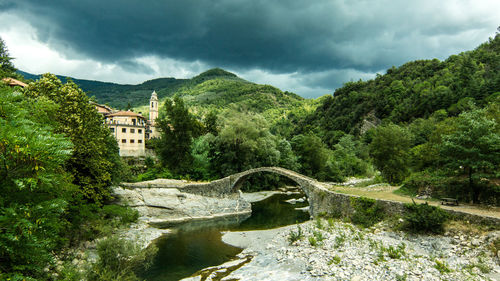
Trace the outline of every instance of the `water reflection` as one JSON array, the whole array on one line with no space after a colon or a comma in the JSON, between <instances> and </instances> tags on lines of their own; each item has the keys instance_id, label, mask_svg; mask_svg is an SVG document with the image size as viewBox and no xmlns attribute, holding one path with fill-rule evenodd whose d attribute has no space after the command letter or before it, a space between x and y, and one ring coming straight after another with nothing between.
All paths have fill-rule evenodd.
<instances>
[{"instance_id":1,"label":"water reflection","mask_svg":"<svg viewBox=\"0 0 500 281\"><path fill-rule=\"evenodd\" d=\"M284 202L285 200L301 198L303 194L286 195L282 194L277 194L261 202L252 203L252 214L244 216L192 222L177 226L175 234L160 239L157 244L160 249L153 265L142 278L149 281L179 280L191 275L200 269L224 263L240 253L242 249L223 243L221 239L221 231L228 230L253 230L268 229L305 221L309 219L309 213L294 209L308 206L307 202L292 204Z\"/></svg>"}]
</instances>

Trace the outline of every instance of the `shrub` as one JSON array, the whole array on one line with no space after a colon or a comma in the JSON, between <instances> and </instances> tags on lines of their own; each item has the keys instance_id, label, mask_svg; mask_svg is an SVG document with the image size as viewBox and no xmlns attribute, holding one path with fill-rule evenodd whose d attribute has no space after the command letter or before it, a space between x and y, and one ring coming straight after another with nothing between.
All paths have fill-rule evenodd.
<instances>
[{"instance_id":1,"label":"shrub","mask_svg":"<svg viewBox=\"0 0 500 281\"><path fill-rule=\"evenodd\" d=\"M403 242L402 244L398 245L398 247L396 248L392 246L392 245L387 248L384 249L387 253L390 258L393 259L399 259L406 254L405 250L406 246Z\"/></svg>"},{"instance_id":2,"label":"shrub","mask_svg":"<svg viewBox=\"0 0 500 281\"><path fill-rule=\"evenodd\" d=\"M449 218L449 214L445 211L439 207L431 206L426 203L420 204L412 203L414 204L405 204L406 210L404 217L403 229L412 232L419 232L442 233L444 230L444 224Z\"/></svg>"},{"instance_id":3,"label":"shrub","mask_svg":"<svg viewBox=\"0 0 500 281\"><path fill-rule=\"evenodd\" d=\"M116 205L105 205L102 209L103 213L105 216L105 218L116 219L118 219L121 224L126 224L136 222L139 216L139 215L138 211L134 209L127 207Z\"/></svg>"},{"instance_id":4,"label":"shrub","mask_svg":"<svg viewBox=\"0 0 500 281\"><path fill-rule=\"evenodd\" d=\"M312 237L308 237L308 242L309 240L310 245L314 247L318 245L318 242L314 236L310 236Z\"/></svg>"},{"instance_id":5,"label":"shrub","mask_svg":"<svg viewBox=\"0 0 500 281\"><path fill-rule=\"evenodd\" d=\"M289 243L292 244L296 241L301 240L303 237L303 233L301 228L299 224L297 227L297 232L294 232L292 229L290 232L288 238Z\"/></svg>"},{"instance_id":6,"label":"shrub","mask_svg":"<svg viewBox=\"0 0 500 281\"><path fill-rule=\"evenodd\" d=\"M335 256L329 261L329 265L333 264L331 263L335 264L339 264L341 262L341 258L337 255Z\"/></svg>"},{"instance_id":7,"label":"shrub","mask_svg":"<svg viewBox=\"0 0 500 281\"><path fill-rule=\"evenodd\" d=\"M354 212L350 220L355 224L360 225L364 227L369 227L383 220L384 218L384 213L383 209L376 200L363 197L357 198L351 198L351 204L354 208Z\"/></svg>"},{"instance_id":8,"label":"shrub","mask_svg":"<svg viewBox=\"0 0 500 281\"><path fill-rule=\"evenodd\" d=\"M344 245L346 240L346 236L345 233L340 233L339 235L335 237L334 248L338 248Z\"/></svg>"},{"instance_id":9,"label":"shrub","mask_svg":"<svg viewBox=\"0 0 500 281\"><path fill-rule=\"evenodd\" d=\"M323 241L325 239L321 231L313 231L313 234L316 240L319 242Z\"/></svg>"},{"instance_id":10,"label":"shrub","mask_svg":"<svg viewBox=\"0 0 500 281\"><path fill-rule=\"evenodd\" d=\"M148 268L152 264L153 258L156 254L157 248L151 247L141 250L140 246L128 240L118 238L117 236L112 236L99 242L97 245L98 260L90 269L87 276L89 281L97 280L102 281L120 280L131 281L139 280L136 274L141 270Z\"/></svg>"},{"instance_id":11,"label":"shrub","mask_svg":"<svg viewBox=\"0 0 500 281\"><path fill-rule=\"evenodd\" d=\"M442 274L448 273L451 272L451 269L450 269L445 261L441 261L437 259L435 261L434 269L435 268Z\"/></svg>"}]
</instances>

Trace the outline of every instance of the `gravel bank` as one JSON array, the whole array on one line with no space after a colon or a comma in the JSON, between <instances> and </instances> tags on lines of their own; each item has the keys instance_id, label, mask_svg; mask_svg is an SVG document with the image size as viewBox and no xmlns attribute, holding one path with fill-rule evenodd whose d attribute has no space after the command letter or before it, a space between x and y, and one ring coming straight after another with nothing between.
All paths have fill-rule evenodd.
<instances>
[{"instance_id":1,"label":"gravel bank","mask_svg":"<svg viewBox=\"0 0 500 281\"><path fill-rule=\"evenodd\" d=\"M453 235L443 236L421 235L409 235L403 232L395 232L386 228L383 224L367 229L360 229L350 224L323 220L320 225L315 221L310 221L303 224L262 231L228 232L223 237L223 242L245 248L239 256L242 262L249 254L253 259L225 276L220 280L384 280L500 280L500 267L498 253L492 253L490 246L492 241L500 238L500 232L494 232L479 236ZM289 238L291 232L298 232L299 226L304 236L290 245ZM200 280L200 277L193 277L188 280ZM217 268L222 271L225 266L221 265ZM210 277L205 280L217 280Z\"/></svg>"}]
</instances>

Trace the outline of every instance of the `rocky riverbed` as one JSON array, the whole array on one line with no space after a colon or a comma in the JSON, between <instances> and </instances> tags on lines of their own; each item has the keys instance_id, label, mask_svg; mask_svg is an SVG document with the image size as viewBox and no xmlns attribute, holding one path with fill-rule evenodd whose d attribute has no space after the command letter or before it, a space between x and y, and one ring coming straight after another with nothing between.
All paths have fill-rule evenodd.
<instances>
[{"instance_id":1,"label":"rocky riverbed","mask_svg":"<svg viewBox=\"0 0 500 281\"><path fill-rule=\"evenodd\" d=\"M140 243L143 247L147 247L150 243L163 235L170 232L168 228L185 222L199 220L207 220L225 217L248 215L252 212L250 203L241 198L238 194L230 198L217 198L209 197L182 192L179 190L188 183L184 181L174 180L155 180L147 182L131 184L127 184L127 187L114 187L113 192L114 196L117 200L117 204L129 206L137 210L140 216L137 223L134 224L122 234L122 236ZM161 185L169 187L156 187Z\"/></svg>"},{"instance_id":2,"label":"rocky riverbed","mask_svg":"<svg viewBox=\"0 0 500 281\"><path fill-rule=\"evenodd\" d=\"M310 221L303 224L262 231L228 232L223 237L223 241L234 246L245 248L237 259L225 264L200 271L197 275L183 280L396 280L500 280L500 268L499 253L493 252L492 243L500 238L500 231L471 235L447 233L441 236L431 235L413 235L391 230L383 223L369 229L360 229L350 224L338 221ZM290 244L290 237L299 233L303 234L300 239Z\"/></svg>"}]
</instances>

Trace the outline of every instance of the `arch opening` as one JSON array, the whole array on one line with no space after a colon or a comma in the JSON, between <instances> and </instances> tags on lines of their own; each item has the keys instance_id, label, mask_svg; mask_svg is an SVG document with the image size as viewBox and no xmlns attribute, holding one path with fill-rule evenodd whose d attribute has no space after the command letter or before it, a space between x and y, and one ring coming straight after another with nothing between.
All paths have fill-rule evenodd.
<instances>
[{"instance_id":1,"label":"arch opening","mask_svg":"<svg viewBox=\"0 0 500 281\"><path fill-rule=\"evenodd\" d=\"M282 168L266 167L261 168L253 169L231 176L231 192L236 192L241 189L244 182L251 176L256 174L265 172L279 175L288 179L297 185L297 187L301 189L309 199L309 193L308 186L305 179L301 179L299 174Z\"/></svg>"}]
</instances>

